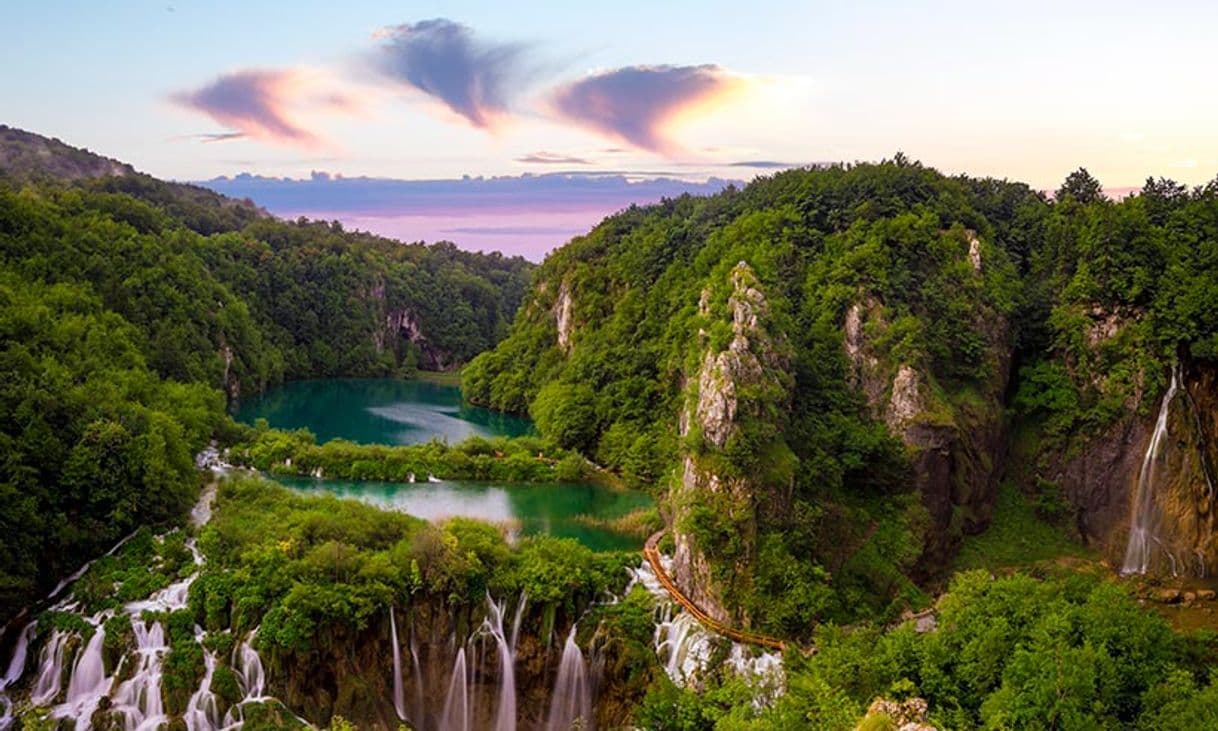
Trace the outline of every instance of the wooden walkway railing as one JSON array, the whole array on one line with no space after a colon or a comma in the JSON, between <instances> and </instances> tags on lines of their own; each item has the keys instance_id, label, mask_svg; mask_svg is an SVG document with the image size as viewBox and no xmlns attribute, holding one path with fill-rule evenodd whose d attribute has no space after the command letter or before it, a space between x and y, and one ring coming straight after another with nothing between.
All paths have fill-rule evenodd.
<instances>
[{"instance_id":1,"label":"wooden walkway railing","mask_svg":"<svg viewBox=\"0 0 1218 731\"><path fill-rule=\"evenodd\" d=\"M661 584L675 602L679 604L705 627L711 631L737 642L752 645L761 646L784 651L786 646L782 640L739 630L729 627L706 614L677 587L663 567L657 545L664 532L662 530L650 536L645 543L644 554Z\"/></svg>"}]
</instances>

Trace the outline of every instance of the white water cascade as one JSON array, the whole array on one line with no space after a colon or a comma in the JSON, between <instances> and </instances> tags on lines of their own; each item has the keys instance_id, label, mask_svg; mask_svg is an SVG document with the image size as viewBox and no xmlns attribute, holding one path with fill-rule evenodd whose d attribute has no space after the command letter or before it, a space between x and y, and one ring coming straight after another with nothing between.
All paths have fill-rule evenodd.
<instances>
[{"instance_id":1,"label":"white water cascade","mask_svg":"<svg viewBox=\"0 0 1218 731\"><path fill-rule=\"evenodd\" d=\"M105 632L102 622L109 618L109 613L102 613L92 619L96 622L94 633L79 655L70 675L65 701L52 710L52 718L76 719L75 728L79 731L86 731L90 728L92 714L109 688L111 680L105 674L103 655Z\"/></svg>"},{"instance_id":2,"label":"white water cascade","mask_svg":"<svg viewBox=\"0 0 1218 731\"><path fill-rule=\"evenodd\" d=\"M28 647L35 634L37 622L30 622L23 628L18 637L4 675L0 680L0 731L7 731L12 724L12 703L7 693L7 689L17 683L24 675L26 663L28 658Z\"/></svg>"},{"instance_id":3,"label":"white water cascade","mask_svg":"<svg viewBox=\"0 0 1218 731\"><path fill-rule=\"evenodd\" d=\"M393 697L395 712L400 720L406 720L405 700L401 666L401 651L393 609L391 605L389 610L393 659L392 657L393 671Z\"/></svg>"},{"instance_id":4,"label":"white water cascade","mask_svg":"<svg viewBox=\"0 0 1218 731\"><path fill-rule=\"evenodd\" d=\"M504 631L503 615L506 609L506 601L497 605L488 595L487 599L488 611L484 622L484 626L496 643L500 659L501 674L499 685L499 697L494 726L495 731L516 731L516 692L514 672L515 650ZM522 597L521 606L525 603Z\"/></svg>"},{"instance_id":5,"label":"white water cascade","mask_svg":"<svg viewBox=\"0 0 1218 731\"><path fill-rule=\"evenodd\" d=\"M1177 392L1179 365L1172 370L1169 388L1163 398L1153 432L1141 465L1135 493L1128 541L1121 574L1144 574L1150 569L1156 546L1162 547L1170 562L1172 574L1176 576L1178 567L1175 556L1164 547L1157 533L1157 512L1155 502L1155 478L1158 471L1161 448L1166 439L1170 405Z\"/></svg>"},{"instance_id":6,"label":"white water cascade","mask_svg":"<svg viewBox=\"0 0 1218 731\"><path fill-rule=\"evenodd\" d=\"M188 731L213 731L217 728L220 721L219 716L217 698L211 690L211 684L217 664L217 658L215 652L205 649L204 656L205 672L198 688L191 697L183 714L183 720ZM196 640L201 646L206 635L196 627Z\"/></svg>"},{"instance_id":7,"label":"white water cascade","mask_svg":"<svg viewBox=\"0 0 1218 731\"><path fill-rule=\"evenodd\" d=\"M576 628L573 624L564 645L559 668L551 698L551 703L546 722L546 731L568 731L574 727L589 730L593 728L592 701L592 689L588 675L587 664L582 652L575 641Z\"/></svg>"},{"instance_id":8,"label":"white water cascade","mask_svg":"<svg viewBox=\"0 0 1218 731\"><path fill-rule=\"evenodd\" d=\"M673 602L648 562L644 561L640 567L632 571L632 583L642 584L655 598L657 605L657 618L654 639L655 650L669 677L676 685L683 686L695 682L700 674L708 670L716 643L726 641L705 628L696 619ZM773 651L764 651L736 642L731 642L726 662L736 675L747 680L754 688L754 702L759 706L768 705L785 691L786 680L781 654ZM661 558L667 567L672 561L666 556Z\"/></svg>"},{"instance_id":9,"label":"white water cascade","mask_svg":"<svg viewBox=\"0 0 1218 731\"><path fill-rule=\"evenodd\" d=\"M442 711L440 728L446 731L471 731L469 687L467 681L467 672L465 647L458 649L445 702Z\"/></svg>"}]
</instances>

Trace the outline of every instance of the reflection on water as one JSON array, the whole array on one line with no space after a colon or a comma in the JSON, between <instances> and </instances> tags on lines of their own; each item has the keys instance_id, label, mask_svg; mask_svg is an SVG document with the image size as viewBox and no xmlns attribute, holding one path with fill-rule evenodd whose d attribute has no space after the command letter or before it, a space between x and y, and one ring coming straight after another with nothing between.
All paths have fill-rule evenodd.
<instances>
[{"instance_id":1,"label":"reflection on water","mask_svg":"<svg viewBox=\"0 0 1218 731\"><path fill-rule=\"evenodd\" d=\"M353 498L384 508L396 510L432 521L458 516L508 524L521 535L547 534L576 539L594 550L636 550L642 545L642 539L613 532L604 528L588 526L575 519L582 515L611 520L652 504L652 498L641 492L615 490L592 484L531 484L506 486L492 483L449 481L438 483L399 483L348 481L276 476L275 480L295 490L306 493L329 492L342 497Z\"/></svg>"},{"instance_id":2,"label":"reflection on water","mask_svg":"<svg viewBox=\"0 0 1218 731\"><path fill-rule=\"evenodd\" d=\"M266 418L272 427L284 429L309 428L321 443L338 438L369 444L412 444L438 438L454 443L472 436L517 436L531 432L531 423L526 419L472 406L463 402L459 388L427 382L390 379L324 379L288 383L239 404L235 415L238 420L251 424L258 418Z\"/></svg>"}]
</instances>

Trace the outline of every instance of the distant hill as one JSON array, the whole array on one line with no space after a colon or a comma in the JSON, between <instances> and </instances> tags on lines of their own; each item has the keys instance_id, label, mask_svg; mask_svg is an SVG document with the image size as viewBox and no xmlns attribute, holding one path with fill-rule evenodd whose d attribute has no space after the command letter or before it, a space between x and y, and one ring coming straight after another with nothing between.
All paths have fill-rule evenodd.
<instances>
[{"instance_id":1,"label":"distant hill","mask_svg":"<svg viewBox=\"0 0 1218 731\"><path fill-rule=\"evenodd\" d=\"M270 216L249 199L235 199L195 185L164 181L138 171L129 164L69 145L59 140L0 124L0 182L7 180L19 185L42 183L68 184L100 192L125 194L149 203L193 230L204 235L239 230L253 221Z\"/></svg>"},{"instance_id":2,"label":"distant hill","mask_svg":"<svg viewBox=\"0 0 1218 731\"><path fill-rule=\"evenodd\" d=\"M0 124L0 175L22 181L44 178L71 181L93 178L136 175L136 170L132 166L94 153L84 149L70 146L55 138L51 138Z\"/></svg>"}]
</instances>

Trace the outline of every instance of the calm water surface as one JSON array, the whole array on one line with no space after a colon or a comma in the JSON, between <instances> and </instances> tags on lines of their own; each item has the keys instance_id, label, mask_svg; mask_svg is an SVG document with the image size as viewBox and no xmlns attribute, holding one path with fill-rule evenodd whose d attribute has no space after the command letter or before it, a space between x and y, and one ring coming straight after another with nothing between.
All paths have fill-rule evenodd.
<instances>
[{"instance_id":1,"label":"calm water surface","mask_svg":"<svg viewBox=\"0 0 1218 731\"><path fill-rule=\"evenodd\" d=\"M381 379L325 379L290 382L240 403L236 413L238 420L252 425L257 418L266 418L272 427L283 429L309 428L317 437L319 444L339 437L359 443L412 444L438 438L455 443L472 436L517 436L532 432L531 422L526 419L464 404L458 387L413 380Z\"/></svg>"},{"instance_id":2,"label":"calm water surface","mask_svg":"<svg viewBox=\"0 0 1218 731\"><path fill-rule=\"evenodd\" d=\"M641 492L616 490L593 484L519 484L507 485L485 482L445 481L437 483L401 483L333 480L302 477L273 476L276 481L302 493L330 492L341 497L354 498L379 507L396 510L433 521L455 516L468 517L507 525L510 532L519 535L546 534L575 539L595 550L634 550L641 547L642 539L587 525L577 520L577 516L587 515L610 520L654 504L649 496Z\"/></svg>"},{"instance_id":3,"label":"calm water surface","mask_svg":"<svg viewBox=\"0 0 1218 731\"><path fill-rule=\"evenodd\" d=\"M533 432L529 420L463 404L459 388L426 382L389 379L334 379L291 382L240 404L236 418L248 424L265 417L272 427L284 429L309 428L321 443L340 437L359 443L412 444L439 438L454 444L472 436L516 436ZM546 534L577 539L594 550L639 549L643 540L579 522L580 515L609 521L654 503L646 493L616 490L593 484L511 484L459 481L404 483L352 481L273 476L278 482L303 493L327 492L435 521L456 515L504 524L516 535Z\"/></svg>"}]
</instances>

